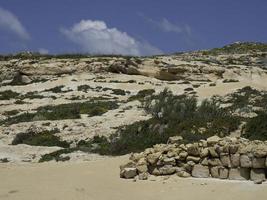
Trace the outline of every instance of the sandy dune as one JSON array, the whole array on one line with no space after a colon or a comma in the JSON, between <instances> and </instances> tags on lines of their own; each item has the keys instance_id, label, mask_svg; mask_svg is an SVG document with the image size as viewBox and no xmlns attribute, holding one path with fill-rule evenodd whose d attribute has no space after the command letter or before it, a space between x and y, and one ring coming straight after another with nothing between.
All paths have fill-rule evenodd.
<instances>
[{"instance_id":1,"label":"sandy dune","mask_svg":"<svg viewBox=\"0 0 267 200\"><path fill-rule=\"evenodd\" d=\"M134 200L138 199L151 200L159 200L163 199L168 200L189 200L193 199L202 200L216 199L217 200L224 199L229 199L233 200L238 199L246 200L257 199L257 200L266 199L267 191L267 183L260 185L256 185L251 182L229 181L202 179L183 179L176 177L164 181L162 177L152 181L139 181L135 182L119 178L119 165L129 157L127 155L122 157L110 158L95 161L79 163L54 163L15 165L0 165L0 199L21 200L56 200L60 199L69 200L106 200Z\"/></svg>"}]
</instances>

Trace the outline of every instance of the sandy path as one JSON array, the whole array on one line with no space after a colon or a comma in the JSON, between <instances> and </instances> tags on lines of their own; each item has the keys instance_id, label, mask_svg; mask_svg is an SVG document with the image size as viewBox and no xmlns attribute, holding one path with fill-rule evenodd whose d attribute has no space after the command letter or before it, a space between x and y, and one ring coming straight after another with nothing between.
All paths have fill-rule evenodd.
<instances>
[{"instance_id":1,"label":"sandy path","mask_svg":"<svg viewBox=\"0 0 267 200\"><path fill-rule=\"evenodd\" d=\"M228 181L200 179L180 179L177 177L167 180L165 184L162 180L152 181L140 181L134 182L131 180L120 179L118 175L118 165L128 158L124 157L111 158L83 163L46 163L42 164L12 165L0 165L0 199L25 200L54 200L58 199L71 200L106 200L134 200L138 199L151 200L178 200L192 200L190 199L205 200L214 199L218 200L222 199L224 200L229 199L233 200L238 199L246 200L257 199L257 200L266 199L267 193L267 184L255 185L250 182Z\"/></svg>"}]
</instances>

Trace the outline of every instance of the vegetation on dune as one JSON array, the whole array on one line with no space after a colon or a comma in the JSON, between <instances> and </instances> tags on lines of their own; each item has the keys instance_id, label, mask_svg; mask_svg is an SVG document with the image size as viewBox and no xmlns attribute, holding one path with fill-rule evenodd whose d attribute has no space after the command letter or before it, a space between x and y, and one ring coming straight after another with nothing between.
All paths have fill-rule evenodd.
<instances>
[{"instance_id":1,"label":"vegetation on dune","mask_svg":"<svg viewBox=\"0 0 267 200\"><path fill-rule=\"evenodd\" d=\"M68 148L70 144L65 141L61 141L59 137L54 134L60 131L56 130L53 130L51 131L44 131L40 133L37 134L33 132L21 133L17 134L15 138L13 140L11 145L24 144L35 146L56 146L66 148Z\"/></svg>"},{"instance_id":2,"label":"vegetation on dune","mask_svg":"<svg viewBox=\"0 0 267 200\"><path fill-rule=\"evenodd\" d=\"M249 119L245 127L244 136L245 137L251 140L267 140L267 112L260 112L256 117Z\"/></svg>"},{"instance_id":3,"label":"vegetation on dune","mask_svg":"<svg viewBox=\"0 0 267 200\"><path fill-rule=\"evenodd\" d=\"M232 116L227 110L220 107L220 103L215 100L215 99L203 101L201 105L197 106L197 101L195 97L179 96L175 96L169 90L165 90L157 95L152 96L143 102L143 106L148 113L152 115L151 120L136 122L130 125L118 128L119 130L108 138L94 139L83 142L83 146L92 147L92 144L97 144L91 151L103 154L120 155L128 153L141 151L158 143L166 143L170 136L180 135L183 136L185 142L189 142L196 141L200 139L204 139L212 135L216 134L220 136L224 136L237 129L240 123L239 118Z\"/></svg>"},{"instance_id":4,"label":"vegetation on dune","mask_svg":"<svg viewBox=\"0 0 267 200\"><path fill-rule=\"evenodd\" d=\"M91 116L100 115L108 111L108 110L115 109L119 106L118 105L117 103L113 101L88 101L86 102L73 103L67 104L63 104L50 106L46 106L40 107L33 113L25 113L12 117L7 118L6 120L0 121L0 124L4 124L8 125L23 122L39 121L46 120L55 120L74 119L79 119L81 114L86 114L91 117Z\"/></svg>"},{"instance_id":5,"label":"vegetation on dune","mask_svg":"<svg viewBox=\"0 0 267 200\"><path fill-rule=\"evenodd\" d=\"M3 91L0 91L0 100L8 100L12 99L17 98L20 94L11 90L7 90Z\"/></svg>"},{"instance_id":6,"label":"vegetation on dune","mask_svg":"<svg viewBox=\"0 0 267 200\"><path fill-rule=\"evenodd\" d=\"M267 44L262 43L248 42L239 42L228 45L227 45L221 48L215 48L207 51L203 51L203 54L207 55L211 54L213 55L226 54L230 54L245 53L258 51L259 52L266 52L267 50Z\"/></svg>"}]
</instances>

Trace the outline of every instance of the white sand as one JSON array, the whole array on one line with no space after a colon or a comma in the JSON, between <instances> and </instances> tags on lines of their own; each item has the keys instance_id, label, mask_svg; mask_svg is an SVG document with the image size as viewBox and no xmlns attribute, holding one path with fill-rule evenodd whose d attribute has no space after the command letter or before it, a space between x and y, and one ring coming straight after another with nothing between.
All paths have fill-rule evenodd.
<instances>
[{"instance_id":1,"label":"white sand","mask_svg":"<svg viewBox=\"0 0 267 200\"><path fill-rule=\"evenodd\" d=\"M267 195L267 183L260 185L255 185L251 182L213 180L209 179L183 179L176 177L164 181L160 179L155 181L139 181L135 182L119 178L119 165L129 157L127 155L122 157L110 158L95 161L79 163L53 163L18 165L0 165L0 199L21 200L77 200L144 200L189 200L193 199L202 200L218 199L229 200L249 200L253 199L257 200L266 199Z\"/></svg>"}]
</instances>

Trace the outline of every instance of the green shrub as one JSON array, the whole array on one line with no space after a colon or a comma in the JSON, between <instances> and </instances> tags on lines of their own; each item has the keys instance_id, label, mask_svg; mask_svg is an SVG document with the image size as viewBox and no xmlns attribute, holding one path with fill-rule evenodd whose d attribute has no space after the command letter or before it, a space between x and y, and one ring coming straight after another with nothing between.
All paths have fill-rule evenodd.
<instances>
[{"instance_id":1,"label":"green shrub","mask_svg":"<svg viewBox=\"0 0 267 200\"><path fill-rule=\"evenodd\" d=\"M164 91L157 95L152 96L143 103L145 110L152 115L152 118L146 121L135 122L135 123L120 128L115 134L111 135L108 141L102 140L95 151L103 154L120 155L132 152L138 152L159 143L166 143L169 137L177 135L181 135L184 139L184 142L194 142L200 139L205 139L215 134L222 136L229 135L230 132L236 130L240 123L239 118L232 116L228 110L221 108L220 103L215 100L215 99L203 101L201 105L197 107L197 101L195 97L177 96L173 95L169 90L165 89Z\"/></svg>"},{"instance_id":2,"label":"green shrub","mask_svg":"<svg viewBox=\"0 0 267 200\"><path fill-rule=\"evenodd\" d=\"M256 117L249 119L245 127L245 131L243 136L251 140L263 140L263 141L267 140L267 113L263 112L261 112Z\"/></svg>"},{"instance_id":3,"label":"green shrub","mask_svg":"<svg viewBox=\"0 0 267 200\"><path fill-rule=\"evenodd\" d=\"M115 109L119 106L118 105L117 103L113 101L100 101L96 102L92 101L89 101L85 102L73 103L67 104L63 104L52 106L47 106L39 107L36 111L35 113L25 113L12 117L10 117L3 121L0 121L0 124L4 124L8 125L23 122L39 121L48 120L54 120L75 119L79 119L81 114L87 114L90 116L100 115L108 111L108 110Z\"/></svg>"},{"instance_id":4,"label":"green shrub","mask_svg":"<svg viewBox=\"0 0 267 200\"><path fill-rule=\"evenodd\" d=\"M12 99L17 98L20 94L11 90L4 90L6 91L1 91L0 94L0 100L8 100Z\"/></svg>"},{"instance_id":5,"label":"green shrub","mask_svg":"<svg viewBox=\"0 0 267 200\"><path fill-rule=\"evenodd\" d=\"M56 133L60 131L56 130L49 131L45 131L40 133L28 132L25 133L23 132L16 135L12 142L12 145L23 144L27 144L33 146L57 146L65 148L69 148L69 144L67 142L63 141L61 141L59 137L54 135Z\"/></svg>"},{"instance_id":6,"label":"green shrub","mask_svg":"<svg viewBox=\"0 0 267 200\"><path fill-rule=\"evenodd\" d=\"M149 96L153 94L154 92L155 94L155 90L153 89L143 89L145 90L140 90L136 95L129 97L128 101L139 100L139 101L143 101L146 96Z\"/></svg>"}]
</instances>

